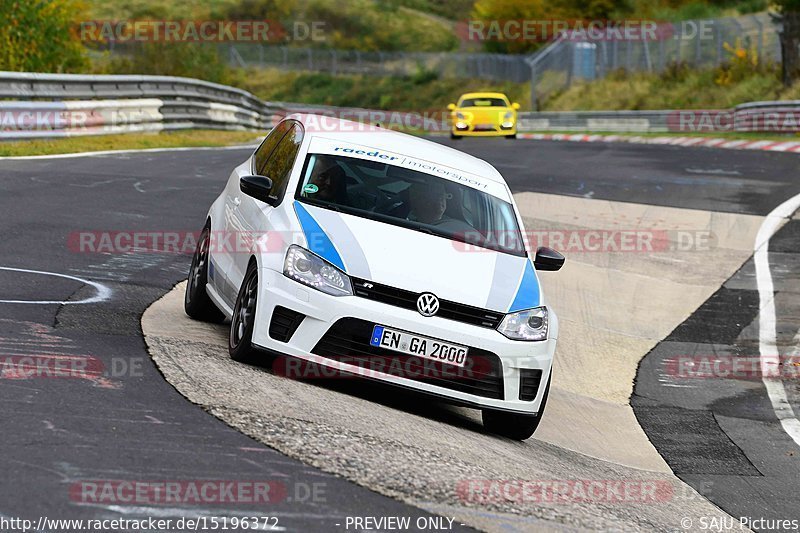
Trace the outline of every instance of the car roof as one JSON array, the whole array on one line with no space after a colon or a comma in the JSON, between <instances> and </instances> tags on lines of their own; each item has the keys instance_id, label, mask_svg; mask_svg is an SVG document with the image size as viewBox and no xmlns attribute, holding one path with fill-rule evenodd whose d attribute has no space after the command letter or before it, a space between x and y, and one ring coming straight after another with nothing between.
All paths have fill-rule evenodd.
<instances>
[{"instance_id":1,"label":"car roof","mask_svg":"<svg viewBox=\"0 0 800 533\"><path fill-rule=\"evenodd\" d=\"M494 92L473 92L471 93L465 93L461 95L460 99L467 98L492 97L497 98L503 98L508 99L504 93Z\"/></svg>"},{"instance_id":2,"label":"car roof","mask_svg":"<svg viewBox=\"0 0 800 533\"><path fill-rule=\"evenodd\" d=\"M287 117L303 124L308 135L341 141L400 154L435 163L476 175L491 181L505 183L504 178L492 165L483 160L455 149L415 136L380 127L332 117L306 113L297 113ZM324 121L322 131L314 131L314 126L319 127L320 120Z\"/></svg>"}]
</instances>

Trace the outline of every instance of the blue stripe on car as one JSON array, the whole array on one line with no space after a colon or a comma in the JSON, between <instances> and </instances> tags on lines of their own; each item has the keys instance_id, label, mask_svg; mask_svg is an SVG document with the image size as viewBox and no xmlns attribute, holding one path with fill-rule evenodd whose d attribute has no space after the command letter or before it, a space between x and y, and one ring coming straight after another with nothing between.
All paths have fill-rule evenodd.
<instances>
[{"instance_id":1,"label":"blue stripe on car","mask_svg":"<svg viewBox=\"0 0 800 533\"><path fill-rule=\"evenodd\" d=\"M494 311L506 312L510 303L514 298L518 288L517 286L522 277L528 259L502 253L497 253L492 278L492 285L484 307Z\"/></svg>"},{"instance_id":2,"label":"blue stripe on car","mask_svg":"<svg viewBox=\"0 0 800 533\"><path fill-rule=\"evenodd\" d=\"M323 209L311 208L313 216L320 226L324 226L327 233L336 240L338 249L343 260L346 259L347 273L353 276L369 280L372 278L368 262L366 256L357 239L346 223L341 214L333 211Z\"/></svg>"},{"instance_id":3,"label":"blue stripe on car","mask_svg":"<svg viewBox=\"0 0 800 533\"><path fill-rule=\"evenodd\" d=\"M302 204L294 201L294 207L307 241L309 250L341 269L341 270L346 271L341 257L330 239L314 218L305 208Z\"/></svg>"},{"instance_id":4,"label":"blue stripe on car","mask_svg":"<svg viewBox=\"0 0 800 533\"><path fill-rule=\"evenodd\" d=\"M536 307L539 305L540 297L539 283L534 269L530 261L526 261L525 269L516 295L509 309L509 312L515 312Z\"/></svg>"}]
</instances>

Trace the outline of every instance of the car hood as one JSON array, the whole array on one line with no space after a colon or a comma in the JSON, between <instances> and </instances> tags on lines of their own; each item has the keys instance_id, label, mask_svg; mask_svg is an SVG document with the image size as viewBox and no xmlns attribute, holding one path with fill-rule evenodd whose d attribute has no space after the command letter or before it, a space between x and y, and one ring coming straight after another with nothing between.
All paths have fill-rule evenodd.
<instances>
[{"instance_id":1,"label":"car hood","mask_svg":"<svg viewBox=\"0 0 800 533\"><path fill-rule=\"evenodd\" d=\"M446 238L426 234L409 229L301 203L295 201L294 206L308 249L341 268L350 276L416 292L432 292L439 298L503 313L540 306L539 284L534 268L528 258L465 245Z\"/></svg>"},{"instance_id":2,"label":"car hood","mask_svg":"<svg viewBox=\"0 0 800 533\"><path fill-rule=\"evenodd\" d=\"M502 122L504 115L513 109L504 107L471 107L458 109L457 111L465 115L466 118L478 123L493 123L491 124Z\"/></svg>"}]
</instances>

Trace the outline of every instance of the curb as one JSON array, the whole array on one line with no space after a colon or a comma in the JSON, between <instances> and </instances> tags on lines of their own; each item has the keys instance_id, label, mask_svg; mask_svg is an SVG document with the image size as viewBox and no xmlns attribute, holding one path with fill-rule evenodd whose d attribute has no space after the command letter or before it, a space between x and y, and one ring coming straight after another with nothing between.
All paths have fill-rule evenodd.
<instances>
[{"instance_id":1,"label":"curb","mask_svg":"<svg viewBox=\"0 0 800 533\"><path fill-rule=\"evenodd\" d=\"M800 152L800 141L748 140L733 140L721 138L703 137L674 137L670 136L654 137L616 135L564 134L519 133L518 137L523 139L580 142L617 142L639 144L670 145L688 147L702 147L743 150L755 150L781 152Z\"/></svg>"}]
</instances>

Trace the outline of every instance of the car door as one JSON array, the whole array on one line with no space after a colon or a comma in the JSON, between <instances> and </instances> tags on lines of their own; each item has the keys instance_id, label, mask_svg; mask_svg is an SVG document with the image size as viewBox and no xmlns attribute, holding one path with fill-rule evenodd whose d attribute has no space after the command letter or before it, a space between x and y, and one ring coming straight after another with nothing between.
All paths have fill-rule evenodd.
<instances>
[{"instance_id":1,"label":"car door","mask_svg":"<svg viewBox=\"0 0 800 533\"><path fill-rule=\"evenodd\" d=\"M303 130L299 123L292 121L283 121L276 129L283 133L277 142L264 143L263 150L257 150L254 156L253 169L240 169L240 178L248 173L269 177L273 183L272 195L277 198L277 206L283 200L295 160L303 138ZM240 233L234 241L237 248L233 256L233 263L230 275L231 288L237 295L252 253L252 244L261 232L270 230L267 223L267 216L274 207L262 201L243 194L238 188L233 198L233 216L231 220L232 229Z\"/></svg>"}]
</instances>

